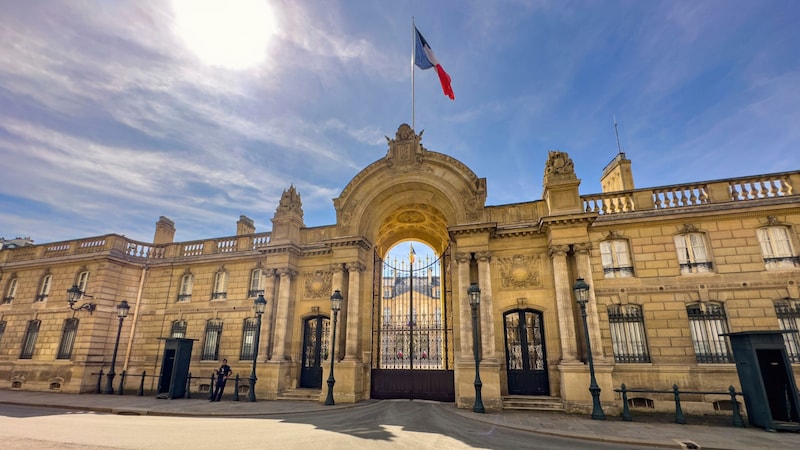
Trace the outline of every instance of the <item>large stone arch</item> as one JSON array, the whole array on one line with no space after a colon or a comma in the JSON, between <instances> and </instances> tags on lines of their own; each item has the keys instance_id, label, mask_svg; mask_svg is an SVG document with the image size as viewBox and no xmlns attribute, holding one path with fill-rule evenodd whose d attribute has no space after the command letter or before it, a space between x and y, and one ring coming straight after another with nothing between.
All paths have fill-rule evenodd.
<instances>
[{"instance_id":1,"label":"large stone arch","mask_svg":"<svg viewBox=\"0 0 800 450\"><path fill-rule=\"evenodd\" d=\"M425 149L421 144L422 132L418 135L405 123L398 128L395 139L387 138L389 148L385 157L371 164L354 177L334 202L337 214L337 224L342 235L360 235L373 242L382 255L392 243L412 238L424 241L440 253L446 248L448 240L447 227L483 220L486 195L486 179L478 177L464 164L452 157Z\"/></svg>"}]
</instances>

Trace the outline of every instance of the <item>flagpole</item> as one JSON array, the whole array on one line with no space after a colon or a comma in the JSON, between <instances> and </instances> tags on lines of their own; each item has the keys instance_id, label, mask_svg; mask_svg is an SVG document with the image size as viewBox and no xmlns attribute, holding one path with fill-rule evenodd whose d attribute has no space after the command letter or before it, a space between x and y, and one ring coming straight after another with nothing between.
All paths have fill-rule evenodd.
<instances>
[{"instance_id":1,"label":"flagpole","mask_svg":"<svg viewBox=\"0 0 800 450\"><path fill-rule=\"evenodd\" d=\"M415 62L415 52L416 37L415 35L416 31L414 19L412 15L412 35L411 58L412 86L412 128L416 133L415 128L415 72L414 68Z\"/></svg>"}]
</instances>

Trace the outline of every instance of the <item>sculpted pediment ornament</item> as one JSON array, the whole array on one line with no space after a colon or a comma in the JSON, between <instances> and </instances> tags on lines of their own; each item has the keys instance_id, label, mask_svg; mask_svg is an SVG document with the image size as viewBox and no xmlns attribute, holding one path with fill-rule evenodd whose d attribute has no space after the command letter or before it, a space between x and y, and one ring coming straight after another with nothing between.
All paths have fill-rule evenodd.
<instances>
[{"instance_id":1,"label":"sculpted pediment ornament","mask_svg":"<svg viewBox=\"0 0 800 450\"><path fill-rule=\"evenodd\" d=\"M556 150L548 152L548 159L546 163L544 177L544 184L548 184L549 181L562 180L568 180L577 179L574 170L574 165L572 160L566 152Z\"/></svg>"},{"instance_id":2,"label":"sculpted pediment ornament","mask_svg":"<svg viewBox=\"0 0 800 450\"><path fill-rule=\"evenodd\" d=\"M541 286L541 258L539 255L533 256L515 255L511 257L497 259L500 269L501 287L508 289L515 289L535 287Z\"/></svg>"},{"instance_id":3,"label":"sculpted pediment ornament","mask_svg":"<svg viewBox=\"0 0 800 450\"><path fill-rule=\"evenodd\" d=\"M319 270L312 272L308 272L304 274L305 279L304 286L304 298L325 298L330 294L332 287L332 273Z\"/></svg>"}]
</instances>

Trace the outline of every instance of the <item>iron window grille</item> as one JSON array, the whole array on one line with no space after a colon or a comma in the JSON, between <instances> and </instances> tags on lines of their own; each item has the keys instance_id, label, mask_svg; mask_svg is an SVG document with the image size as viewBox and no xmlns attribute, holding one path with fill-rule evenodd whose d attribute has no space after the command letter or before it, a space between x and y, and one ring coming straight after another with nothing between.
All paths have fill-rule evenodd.
<instances>
[{"instance_id":1,"label":"iron window grille","mask_svg":"<svg viewBox=\"0 0 800 450\"><path fill-rule=\"evenodd\" d=\"M207 323L205 333L205 338L201 360L207 361L210 360L214 361L218 360L220 343L220 340L223 324L222 320L209 320Z\"/></svg>"},{"instance_id":2,"label":"iron window grille","mask_svg":"<svg viewBox=\"0 0 800 450\"><path fill-rule=\"evenodd\" d=\"M31 359L33 355L36 341L38 336L39 330L41 324L41 320L30 320L28 323L24 337L23 336L22 348L19 359Z\"/></svg>"},{"instance_id":3,"label":"iron window grille","mask_svg":"<svg viewBox=\"0 0 800 450\"><path fill-rule=\"evenodd\" d=\"M176 320L172 322L170 334L171 338L185 338L186 334L187 326L187 322L184 320Z\"/></svg>"},{"instance_id":4,"label":"iron window grille","mask_svg":"<svg viewBox=\"0 0 800 450\"><path fill-rule=\"evenodd\" d=\"M697 363L732 363L733 359L727 337L721 335L729 332L725 310L722 304L714 302L704 302L686 306L689 320L690 330Z\"/></svg>"},{"instance_id":5,"label":"iron window grille","mask_svg":"<svg viewBox=\"0 0 800 450\"><path fill-rule=\"evenodd\" d=\"M631 260L628 241L624 239L614 239L600 242L601 257L604 275L605 278L611 278L634 277L634 271Z\"/></svg>"},{"instance_id":6,"label":"iron window grille","mask_svg":"<svg viewBox=\"0 0 800 450\"><path fill-rule=\"evenodd\" d=\"M642 307L637 305L609 305L608 312L612 344L615 362L622 363L651 363L645 329Z\"/></svg>"},{"instance_id":7,"label":"iron window grille","mask_svg":"<svg viewBox=\"0 0 800 450\"><path fill-rule=\"evenodd\" d=\"M795 331L792 333L783 333L784 342L788 357L792 363L800 363L800 336L798 332L800 329L800 300L784 299L775 303L775 309L781 331Z\"/></svg>"},{"instance_id":8,"label":"iron window grille","mask_svg":"<svg viewBox=\"0 0 800 450\"><path fill-rule=\"evenodd\" d=\"M78 327L79 320L75 318L71 318L65 320L61 339L57 355L57 359L70 359L74 345Z\"/></svg>"},{"instance_id":9,"label":"iron window grille","mask_svg":"<svg viewBox=\"0 0 800 450\"><path fill-rule=\"evenodd\" d=\"M240 360L252 361L255 355L254 346L257 329L257 319L249 318L244 320L243 324L242 341L242 345L240 355Z\"/></svg>"}]
</instances>

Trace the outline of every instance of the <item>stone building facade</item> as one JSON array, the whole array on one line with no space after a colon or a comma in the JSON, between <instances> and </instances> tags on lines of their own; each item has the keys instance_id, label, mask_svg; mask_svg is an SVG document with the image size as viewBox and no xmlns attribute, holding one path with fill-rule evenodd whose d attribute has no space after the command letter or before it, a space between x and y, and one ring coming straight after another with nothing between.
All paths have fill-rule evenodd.
<instances>
[{"instance_id":1,"label":"stone building facade","mask_svg":"<svg viewBox=\"0 0 800 450\"><path fill-rule=\"evenodd\" d=\"M254 221L242 215L235 236L174 243L175 224L164 216L157 222L153 243L138 242L116 234L0 250L0 389L94 392L99 372L110 367L118 326L115 305L125 298L132 308L121 329L117 370L132 376L160 374L165 337L196 339L191 359L192 391L208 390L209 376L224 356L242 378L248 376L255 355L258 399L296 398L298 392L324 400L322 384L334 359L336 402L356 402L369 398L406 397L454 400L459 407L471 407L475 397L473 325L467 290L473 282L482 290L477 322L483 401L489 411L503 408L516 396L546 398L565 408L579 410L589 407L587 345L572 286L579 277L590 286L586 326L604 406L620 405L614 390L622 384L646 389L723 390L739 384L725 332L796 329L800 320L800 193L800 171L641 189L634 189L631 163L620 153L602 172L603 193L581 196L571 157L565 152L551 151L545 164L542 199L507 205L485 205L487 182L453 157L423 148L420 134L401 124L385 155L358 173L334 201L336 224L306 228L300 194L291 186L278 203L270 232L256 232ZM383 258L394 244L410 240L426 242L440 257L422 295L430 321L388 319L417 312L413 303L387 294ZM346 299L337 321L336 343L330 342L332 323L330 295L338 289ZM786 334L786 346L796 378L800 372L800 347L795 335ZM85 294L74 307L91 303L95 310L71 310L65 292L74 284ZM683 407L709 411L721 398L701 394ZM268 307L257 330L253 302L263 294ZM642 401L668 409L671 400L652 395ZM155 391L158 377L146 377L145 389ZM399 353L399 341L413 347ZM390 324L397 334L387 340Z\"/></svg>"}]
</instances>

